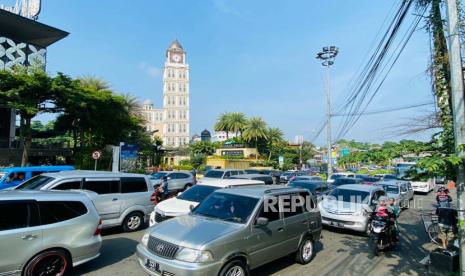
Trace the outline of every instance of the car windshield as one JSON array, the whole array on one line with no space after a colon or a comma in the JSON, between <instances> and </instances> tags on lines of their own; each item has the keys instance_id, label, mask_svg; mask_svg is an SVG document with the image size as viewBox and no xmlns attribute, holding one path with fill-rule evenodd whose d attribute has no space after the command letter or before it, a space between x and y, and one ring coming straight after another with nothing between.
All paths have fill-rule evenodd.
<instances>
[{"instance_id":1,"label":"car windshield","mask_svg":"<svg viewBox=\"0 0 465 276\"><path fill-rule=\"evenodd\" d=\"M343 175L335 174L334 174L329 178L334 180L342 177L343 177Z\"/></svg>"},{"instance_id":2,"label":"car windshield","mask_svg":"<svg viewBox=\"0 0 465 276\"><path fill-rule=\"evenodd\" d=\"M223 174L223 171L211 170L209 171L205 174L205 177L212 178L222 178Z\"/></svg>"},{"instance_id":3,"label":"car windshield","mask_svg":"<svg viewBox=\"0 0 465 276\"><path fill-rule=\"evenodd\" d=\"M382 186L386 193L395 194L399 194L399 188L398 186L390 185L382 185Z\"/></svg>"},{"instance_id":4,"label":"car windshield","mask_svg":"<svg viewBox=\"0 0 465 276\"><path fill-rule=\"evenodd\" d=\"M55 178L50 177L41 175L39 175L28 180L16 187L15 189L20 190L38 190L42 187L54 180Z\"/></svg>"},{"instance_id":5,"label":"car windshield","mask_svg":"<svg viewBox=\"0 0 465 276\"><path fill-rule=\"evenodd\" d=\"M281 175L283 176L288 176L292 174L292 172L286 172Z\"/></svg>"},{"instance_id":6,"label":"car windshield","mask_svg":"<svg viewBox=\"0 0 465 276\"><path fill-rule=\"evenodd\" d=\"M368 202L369 197L369 193L365 191L355 190L345 189L339 188L334 190L328 195L330 196L338 200L338 201L351 202Z\"/></svg>"},{"instance_id":7,"label":"car windshield","mask_svg":"<svg viewBox=\"0 0 465 276\"><path fill-rule=\"evenodd\" d=\"M169 173L159 172L151 175L151 179L157 179L157 180L162 178L162 177L167 175Z\"/></svg>"},{"instance_id":8,"label":"car windshield","mask_svg":"<svg viewBox=\"0 0 465 276\"><path fill-rule=\"evenodd\" d=\"M239 223L246 223L253 211L259 199L256 198L216 192L207 197L203 202L198 205L193 212L194 215L209 217L218 219L228 221Z\"/></svg>"},{"instance_id":9,"label":"car windshield","mask_svg":"<svg viewBox=\"0 0 465 276\"><path fill-rule=\"evenodd\" d=\"M357 182L357 180L353 178L347 179L349 178L339 178L338 179L337 178L333 184L333 185L337 186L349 184L356 184Z\"/></svg>"},{"instance_id":10,"label":"car windshield","mask_svg":"<svg viewBox=\"0 0 465 276\"><path fill-rule=\"evenodd\" d=\"M191 188L183 192L181 195L177 196L178 199L196 202L200 202L202 201L209 195L220 187L201 185L196 185Z\"/></svg>"},{"instance_id":11,"label":"car windshield","mask_svg":"<svg viewBox=\"0 0 465 276\"><path fill-rule=\"evenodd\" d=\"M319 183L313 183L306 181L294 181L289 184L290 187L297 187L306 189L312 191L310 192L315 192L316 188L320 186Z\"/></svg>"}]
</instances>

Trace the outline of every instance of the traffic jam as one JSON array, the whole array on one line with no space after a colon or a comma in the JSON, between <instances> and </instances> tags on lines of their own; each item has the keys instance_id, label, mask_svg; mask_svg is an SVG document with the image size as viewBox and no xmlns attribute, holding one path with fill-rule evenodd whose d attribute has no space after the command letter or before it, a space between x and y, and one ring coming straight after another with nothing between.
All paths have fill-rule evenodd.
<instances>
[{"instance_id":1,"label":"traffic jam","mask_svg":"<svg viewBox=\"0 0 465 276\"><path fill-rule=\"evenodd\" d=\"M64 275L73 273L73 268L88 262L98 262L102 243L101 230L109 228L119 228L124 232L145 231L135 250L141 269L150 275L250 275L253 269L288 255L292 255L296 263L309 266L317 251L315 246L322 238L322 229L347 229L366 237L374 256L395 249L400 237L396 221L402 210L407 209L414 197L414 189L410 181L397 179L395 175L382 175L370 176L351 173L335 173L327 181L312 172L296 171L249 172L241 170L213 169L201 176L191 171L159 171L147 175L115 172L75 170L71 167L43 166L3 169L0 173L0 246L0 275L18 274L25 275Z\"/></svg>"}]
</instances>

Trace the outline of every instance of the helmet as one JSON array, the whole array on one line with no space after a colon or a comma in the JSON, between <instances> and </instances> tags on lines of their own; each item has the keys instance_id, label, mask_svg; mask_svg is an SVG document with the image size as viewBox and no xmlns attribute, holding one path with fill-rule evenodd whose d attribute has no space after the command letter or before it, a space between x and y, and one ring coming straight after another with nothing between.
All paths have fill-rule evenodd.
<instances>
[{"instance_id":1,"label":"helmet","mask_svg":"<svg viewBox=\"0 0 465 276\"><path fill-rule=\"evenodd\" d=\"M168 179L167 176L163 176L162 179L163 180L167 180Z\"/></svg>"},{"instance_id":2,"label":"helmet","mask_svg":"<svg viewBox=\"0 0 465 276\"><path fill-rule=\"evenodd\" d=\"M385 204L388 200L388 197L384 196L380 196L382 197L379 197L378 201L379 203L384 202Z\"/></svg>"},{"instance_id":3,"label":"helmet","mask_svg":"<svg viewBox=\"0 0 465 276\"><path fill-rule=\"evenodd\" d=\"M438 192L448 192L448 190L444 187L442 186L438 188Z\"/></svg>"}]
</instances>

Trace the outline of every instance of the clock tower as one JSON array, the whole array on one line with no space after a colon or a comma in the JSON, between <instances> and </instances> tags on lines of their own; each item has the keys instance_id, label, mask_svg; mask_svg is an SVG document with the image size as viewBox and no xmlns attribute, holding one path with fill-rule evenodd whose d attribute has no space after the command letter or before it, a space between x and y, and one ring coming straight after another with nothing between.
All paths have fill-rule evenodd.
<instances>
[{"instance_id":1,"label":"clock tower","mask_svg":"<svg viewBox=\"0 0 465 276\"><path fill-rule=\"evenodd\" d=\"M186 62L186 53L178 40L174 40L166 51L166 59L164 68L163 83L163 144L167 147L171 148L189 145L189 66Z\"/></svg>"}]
</instances>

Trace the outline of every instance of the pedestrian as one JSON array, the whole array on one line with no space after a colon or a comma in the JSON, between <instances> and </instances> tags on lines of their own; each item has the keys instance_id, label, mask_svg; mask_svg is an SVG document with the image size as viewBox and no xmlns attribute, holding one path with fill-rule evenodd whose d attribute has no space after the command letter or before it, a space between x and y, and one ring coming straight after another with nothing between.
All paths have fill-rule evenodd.
<instances>
[{"instance_id":1,"label":"pedestrian","mask_svg":"<svg viewBox=\"0 0 465 276\"><path fill-rule=\"evenodd\" d=\"M438 207L450 207L450 203L452 202L452 199L449 194L449 190L444 187L439 187L436 197L436 201L438 205Z\"/></svg>"},{"instance_id":2,"label":"pedestrian","mask_svg":"<svg viewBox=\"0 0 465 276\"><path fill-rule=\"evenodd\" d=\"M450 205L448 206L439 206L437 209L438 221L439 231L439 235L438 235L441 240L443 249L447 249L450 242L453 241L455 235L454 234L457 223L457 210L453 209Z\"/></svg>"}]
</instances>

